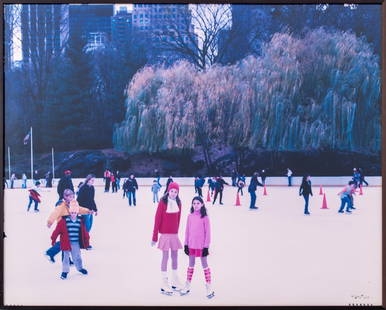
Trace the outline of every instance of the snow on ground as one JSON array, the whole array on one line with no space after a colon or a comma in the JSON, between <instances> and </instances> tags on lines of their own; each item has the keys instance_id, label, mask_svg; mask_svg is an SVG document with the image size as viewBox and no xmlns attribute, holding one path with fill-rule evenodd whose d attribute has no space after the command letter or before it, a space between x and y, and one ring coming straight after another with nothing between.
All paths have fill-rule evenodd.
<instances>
[{"instance_id":1,"label":"snow on ground","mask_svg":"<svg viewBox=\"0 0 386 310\"><path fill-rule=\"evenodd\" d=\"M329 210L323 210L319 188L314 187L314 196L310 198L311 217L303 215L304 199L298 195L298 187L268 187L268 196L262 196L262 188L258 188L257 211L248 210L249 196L246 192L241 199L242 207L235 207L236 188L226 187L222 206L207 203L212 229L212 242L208 259L216 296L209 301L205 296L204 274L197 259L190 296L167 296L159 294L161 279L160 269L161 251L150 246L155 210L149 186L143 186L137 193L138 200L137 207L129 207L126 199L122 199L122 193L104 193L102 187L96 187L96 201L99 211L91 231L92 251L81 250L84 266L90 273L83 277L73 266L66 281L59 279L61 271L60 254L56 258L57 262L51 265L43 254L50 244L50 236L54 227L47 228L46 221L57 199L56 188L42 194L43 200L40 213L26 212L28 197L27 191L21 189L5 190L5 232L7 236L4 241L4 304L9 305L215 305L346 305L353 303L381 304L381 187L364 187L364 195L355 197L356 210L351 215L336 213L341 202L337 194L341 187L329 187L325 189ZM179 234L180 240L184 242L186 219L194 193L194 187L183 186L180 194L183 204L183 211ZM188 258L181 250L179 256L179 271L181 282L185 281Z\"/></svg>"}]
</instances>

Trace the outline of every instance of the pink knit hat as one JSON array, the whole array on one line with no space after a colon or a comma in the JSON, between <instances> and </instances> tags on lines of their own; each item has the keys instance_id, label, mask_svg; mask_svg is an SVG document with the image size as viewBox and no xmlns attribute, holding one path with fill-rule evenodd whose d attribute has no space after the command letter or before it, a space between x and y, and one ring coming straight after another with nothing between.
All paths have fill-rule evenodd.
<instances>
[{"instance_id":1,"label":"pink knit hat","mask_svg":"<svg viewBox=\"0 0 386 310\"><path fill-rule=\"evenodd\" d=\"M172 189L174 188L175 189L179 192L179 185L175 182L173 182L169 184L168 188L168 192Z\"/></svg>"}]
</instances>

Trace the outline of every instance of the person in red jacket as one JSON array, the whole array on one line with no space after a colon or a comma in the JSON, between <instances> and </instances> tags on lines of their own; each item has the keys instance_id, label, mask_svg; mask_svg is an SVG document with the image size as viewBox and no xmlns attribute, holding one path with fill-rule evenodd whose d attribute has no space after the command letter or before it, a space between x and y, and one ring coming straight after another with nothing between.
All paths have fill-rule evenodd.
<instances>
[{"instance_id":1,"label":"person in red jacket","mask_svg":"<svg viewBox=\"0 0 386 310\"><path fill-rule=\"evenodd\" d=\"M61 218L51 236L52 245L54 245L58 236L60 236L60 248L63 252L63 255L61 279L65 280L70 269L70 254L71 252L72 259L78 271L84 275L88 274L87 270L83 268L80 249L86 249L89 245L89 235L85 228L85 224L81 216L79 216L79 206L76 200L72 200L70 203L70 207L69 211L70 215L64 216Z\"/></svg>"},{"instance_id":2,"label":"person in red jacket","mask_svg":"<svg viewBox=\"0 0 386 310\"><path fill-rule=\"evenodd\" d=\"M178 262L178 250L182 248L182 245L178 237L178 233L181 215L181 201L178 195L179 191L179 185L174 182L169 184L167 193L162 198L158 205L155 217L154 230L153 228L152 246L154 246L158 240L158 234L161 234L158 244L158 248L162 251L162 257L161 268L162 280L161 293L168 295L172 295L174 290L179 291L182 287L178 278L177 272ZM167 271L167 266L169 255L169 249L171 253L172 265L172 287L169 286Z\"/></svg>"}]
</instances>

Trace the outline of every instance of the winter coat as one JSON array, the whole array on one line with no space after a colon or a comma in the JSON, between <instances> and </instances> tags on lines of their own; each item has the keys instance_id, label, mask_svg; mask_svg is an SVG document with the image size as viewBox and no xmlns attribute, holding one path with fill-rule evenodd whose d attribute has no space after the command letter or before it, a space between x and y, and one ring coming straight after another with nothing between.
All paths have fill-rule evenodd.
<instances>
[{"instance_id":1,"label":"winter coat","mask_svg":"<svg viewBox=\"0 0 386 310\"><path fill-rule=\"evenodd\" d=\"M154 193L158 193L161 187L158 183L156 183L152 185L151 191Z\"/></svg>"},{"instance_id":2,"label":"winter coat","mask_svg":"<svg viewBox=\"0 0 386 310\"><path fill-rule=\"evenodd\" d=\"M251 178L250 184L248 188L248 192L255 192L257 188L257 186L259 186L263 187L263 184L262 184L258 181L257 176L255 176Z\"/></svg>"},{"instance_id":3,"label":"winter coat","mask_svg":"<svg viewBox=\"0 0 386 310\"><path fill-rule=\"evenodd\" d=\"M126 192L136 192L134 191L138 190L138 186L137 182L135 178L132 179L128 178L125 182L123 186L123 190Z\"/></svg>"},{"instance_id":4,"label":"winter coat","mask_svg":"<svg viewBox=\"0 0 386 310\"><path fill-rule=\"evenodd\" d=\"M71 244L69 239L69 235L66 223L66 217L68 216L63 216L58 223L56 227L51 236L52 244L53 245L54 245L58 236L60 236L60 249L63 251L70 251L71 249ZM79 242L80 248L84 249L88 247L89 247L89 240L90 238L88 233L86 230L83 218L80 218L81 222L81 224L79 232Z\"/></svg>"},{"instance_id":5,"label":"winter coat","mask_svg":"<svg viewBox=\"0 0 386 310\"><path fill-rule=\"evenodd\" d=\"M201 218L201 214L200 211L195 211L189 215L187 221L186 229L185 234L185 245L192 249L198 249L209 248L211 235L209 217L207 216Z\"/></svg>"},{"instance_id":6,"label":"winter coat","mask_svg":"<svg viewBox=\"0 0 386 310\"><path fill-rule=\"evenodd\" d=\"M90 186L86 184L82 186L81 186L78 193L77 200L80 206L82 206L90 210L97 212L97 209L95 201L95 191L94 186Z\"/></svg>"},{"instance_id":7,"label":"winter coat","mask_svg":"<svg viewBox=\"0 0 386 310\"><path fill-rule=\"evenodd\" d=\"M73 191L74 191L74 187L70 176L65 176L60 179L57 189L57 191L59 195L59 199L63 199L63 194L65 189L69 189Z\"/></svg>"},{"instance_id":8,"label":"winter coat","mask_svg":"<svg viewBox=\"0 0 386 310\"><path fill-rule=\"evenodd\" d=\"M312 192L311 181L307 181L302 183L299 189L299 195L308 195L313 194Z\"/></svg>"},{"instance_id":9,"label":"winter coat","mask_svg":"<svg viewBox=\"0 0 386 310\"><path fill-rule=\"evenodd\" d=\"M220 178L222 179L218 179L215 183L215 187L216 191L221 192L219 191L223 191L224 187L225 184L229 185L228 183L223 180L225 179Z\"/></svg>"},{"instance_id":10,"label":"winter coat","mask_svg":"<svg viewBox=\"0 0 386 310\"><path fill-rule=\"evenodd\" d=\"M30 189L29 192L29 198L30 196L33 200L38 202L39 203L41 202L40 198L40 194L38 192L37 188L32 188L34 189Z\"/></svg>"},{"instance_id":11,"label":"winter coat","mask_svg":"<svg viewBox=\"0 0 386 310\"><path fill-rule=\"evenodd\" d=\"M196 181L197 183L196 187L198 187L202 188L205 183L205 179L204 178L200 178Z\"/></svg>"},{"instance_id":12,"label":"winter coat","mask_svg":"<svg viewBox=\"0 0 386 310\"><path fill-rule=\"evenodd\" d=\"M66 203L65 201L62 201L55 209L51 214L48 219L47 223L50 225L52 225L55 221L59 221L62 216L65 216L70 215L69 212L69 207ZM83 207L79 207L79 213L80 215L93 213L88 209Z\"/></svg>"},{"instance_id":13,"label":"winter coat","mask_svg":"<svg viewBox=\"0 0 386 310\"><path fill-rule=\"evenodd\" d=\"M181 205L182 204L178 205L179 212L169 213L166 212L167 208L167 204L162 200L161 200L158 205L155 217L155 221L154 225L152 241L157 242L158 240L158 233L165 234L177 234L179 227L181 215Z\"/></svg>"}]
</instances>

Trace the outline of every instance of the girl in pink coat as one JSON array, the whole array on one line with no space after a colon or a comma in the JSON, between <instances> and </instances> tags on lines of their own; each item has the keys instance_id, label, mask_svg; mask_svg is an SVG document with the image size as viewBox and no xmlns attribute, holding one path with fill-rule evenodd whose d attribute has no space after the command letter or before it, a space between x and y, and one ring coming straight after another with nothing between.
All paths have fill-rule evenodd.
<instances>
[{"instance_id":1,"label":"girl in pink coat","mask_svg":"<svg viewBox=\"0 0 386 310\"><path fill-rule=\"evenodd\" d=\"M173 181L169 185L166 193L159 203L156 213L151 246L154 246L158 240L158 234L160 234L158 245L158 247L162 252L161 272L162 276L162 280L161 293L168 295L172 295L174 290L180 291L181 287L177 273L177 260L178 250L182 248L182 245L178 237L178 233L181 215L181 201L178 196L179 190L179 185ZM169 250L171 254L172 266L172 279L171 283L172 287L169 285L167 273L167 267L169 255Z\"/></svg>"},{"instance_id":2,"label":"girl in pink coat","mask_svg":"<svg viewBox=\"0 0 386 310\"><path fill-rule=\"evenodd\" d=\"M208 266L207 257L209 255L210 235L210 225L209 218L207 214L203 199L198 196L193 198L192 203L191 212L188 217L185 235L185 242L184 251L189 257L189 266L187 270L187 280L184 288L180 292L181 295L185 295L189 293L194 270L195 260L196 257L200 257L205 277L206 283L207 297L210 298L214 297L214 292L211 286L211 272Z\"/></svg>"}]
</instances>

